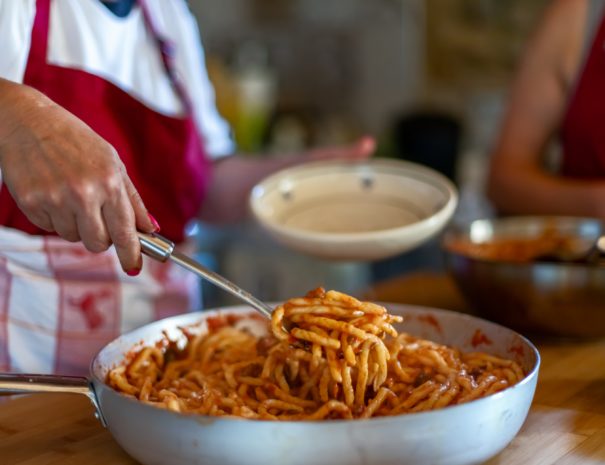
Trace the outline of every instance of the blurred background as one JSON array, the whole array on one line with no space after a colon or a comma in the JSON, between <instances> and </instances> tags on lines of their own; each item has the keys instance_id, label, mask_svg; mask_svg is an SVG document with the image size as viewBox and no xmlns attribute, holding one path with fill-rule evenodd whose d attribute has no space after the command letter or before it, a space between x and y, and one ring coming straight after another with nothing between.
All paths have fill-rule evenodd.
<instances>
[{"instance_id":1,"label":"blurred background","mask_svg":"<svg viewBox=\"0 0 605 465\"><path fill-rule=\"evenodd\" d=\"M190 0L189 5L197 18L205 50L208 69L215 88L219 110L230 123L240 151L255 156L259 152L285 155L312 146L347 143L364 134L374 135L379 143L377 156L402 158L427 165L450 177L459 189L460 203L453 221L463 223L492 214L482 190L490 148L505 104L508 85L528 35L547 0L305 0ZM413 271L442 269L439 237L418 249L377 263L339 263L322 261L283 249L264 234L253 222L218 228L202 224L195 227L200 246L199 259L267 302L300 295L319 285L358 295L371 284ZM234 303L224 292L205 286L203 299L206 306Z\"/></svg>"}]
</instances>

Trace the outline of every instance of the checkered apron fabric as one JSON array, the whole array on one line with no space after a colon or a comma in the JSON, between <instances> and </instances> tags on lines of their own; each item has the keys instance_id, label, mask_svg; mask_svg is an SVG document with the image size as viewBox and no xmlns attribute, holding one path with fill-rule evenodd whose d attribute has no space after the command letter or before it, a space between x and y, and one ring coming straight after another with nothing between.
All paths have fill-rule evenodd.
<instances>
[{"instance_id":1,"label":"checkered apron fabric","mask_svg":"<svg viewBox=\"0 0 605 465\"><path fill-rule=\"evenodd\" d=\"M143 270L138 277L129 277L122 271L113 249L101 254L89 253L80 243L69 243L57 237L29 235L14 229L0 227L0 371L10 371L35 373L86 374L91 360L99 349L123 332L136 328L154 320L196 309L200 305L198 280L194 275L170 263L160 263L144 256Z\"/></svg>"}]
</instances>

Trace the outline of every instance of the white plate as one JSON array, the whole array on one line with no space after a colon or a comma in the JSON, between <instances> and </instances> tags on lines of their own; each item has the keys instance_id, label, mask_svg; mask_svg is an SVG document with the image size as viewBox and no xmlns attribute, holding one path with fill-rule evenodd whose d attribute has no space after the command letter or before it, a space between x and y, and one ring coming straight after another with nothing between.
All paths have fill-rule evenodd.
<instances>
[{"instance_id":1,"label":"white plate","mask_svg":"<svg viewBox=\"0 0 605 465\"><path fill-rule=\"evenodd\" d=\"M427 167L404 161L378 158L359 163L330 161L305 164L283 170L268 177L253 188L250 198L252 212L261 225L280 243L297 251L325 258L347 260L376 260L396 255L418 246L441 231L453 215L458 199L456 188L445 176Z\"/></svg>"}]
</instances>

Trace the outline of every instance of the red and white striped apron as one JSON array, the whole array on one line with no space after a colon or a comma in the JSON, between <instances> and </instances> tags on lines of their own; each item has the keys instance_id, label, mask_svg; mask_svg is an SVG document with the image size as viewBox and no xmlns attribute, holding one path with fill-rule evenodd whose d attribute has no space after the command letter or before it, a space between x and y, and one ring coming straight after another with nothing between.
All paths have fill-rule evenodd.
<instances>
[{"instance_id":1,"label":"red and white striped apron","mask_svg":"<svg viewBox=\"0 0 605 465\"><path fill-rule=\"evenodd\" d=\"M101 254L91 254L82 245L67 242L36 227L20 211L6 188L0 190L0 370L51 372L70 374L85 372L92 357L99 348L122 332L153 320L192 309L198 304L196 279L185 271L144 258L143 272L137 277L128 277L121 270L113 249ZM210 165L190 111L183 117L170 117L156 112L107 80L82 70L57 66L46 62L51 0L37 0L30 52L23 82L37 89L80 118L115 147L146 205L162 227L162 233L176 242L183 242L185 226L199 211L210 173ZM149 33L155 38L169 77L188 110L188 100L171 65L171 46L157 34L143 2L139 0Z\"/></svg>"}]
</instances>

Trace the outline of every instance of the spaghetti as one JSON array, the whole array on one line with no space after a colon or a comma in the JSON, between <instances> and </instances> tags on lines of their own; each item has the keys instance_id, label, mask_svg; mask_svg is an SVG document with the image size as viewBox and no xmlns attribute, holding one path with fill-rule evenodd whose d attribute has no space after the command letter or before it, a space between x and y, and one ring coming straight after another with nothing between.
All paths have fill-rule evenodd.
<instances>
[{"instance_id":1,"label":"spaghetti","mask_svg":"<svg viewBox=\"0 0 605 465\"><path fill-rule=\"evenodd\" d=\"M210 320L207 333L194 335L183 329L188 341L181 350L171 341L138 350L128 362L108 372L108 384L122 393L133 396L141 401L179 412L273 420L308 420L365 418L431 410L484 397L513 385L525 376L517 362L482 353L461 353L456 349L397 332L393 325L401 321L401 317L390 315L384 307L337 292L318 288L303 298L290 299L275 309L271 323L271 334L265 337L254 336L249 330L236 328L234 317Z\"/></svg>"}]
</instances>

